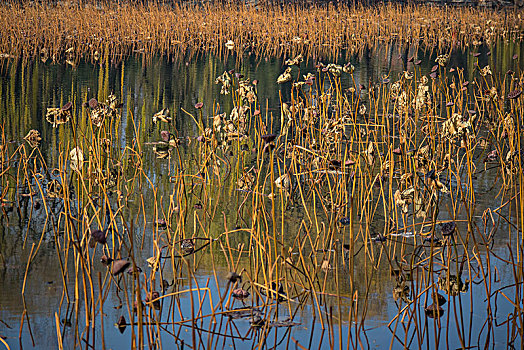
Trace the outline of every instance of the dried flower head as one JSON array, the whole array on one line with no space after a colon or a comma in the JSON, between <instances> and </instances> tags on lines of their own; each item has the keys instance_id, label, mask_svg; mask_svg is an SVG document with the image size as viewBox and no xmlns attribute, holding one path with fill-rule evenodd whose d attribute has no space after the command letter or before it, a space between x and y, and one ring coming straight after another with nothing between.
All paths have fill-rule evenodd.
<instances>
[{"instance_id":1,"label":"dried flower head","mask_svg":"<svg viewBox=\"0 0 524 350\"><path fill-rule=\"evenodd\" d=\"M480 69L480 72L481 76L482 76L492 75L492 73L489 65L484 66L486 67Z\"/></svg>"},{"instance_id":2,"label":"dried flower head","mask_svg":"<svg viewBox=\"0 0 524 350\"><path fill-rule=\"evenodd\" d=\"M445 66L447 64L449 57L447 54L442 54L444 55L439 55L435 60L436 63L440 66Z\"/></svg>"}]
</instances>

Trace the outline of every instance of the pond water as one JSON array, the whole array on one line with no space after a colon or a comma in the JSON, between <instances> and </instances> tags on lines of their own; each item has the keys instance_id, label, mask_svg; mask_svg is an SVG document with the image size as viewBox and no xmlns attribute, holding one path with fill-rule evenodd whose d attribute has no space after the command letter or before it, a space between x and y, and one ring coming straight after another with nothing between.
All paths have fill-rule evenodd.
<instances>
[{"instance_id":1,"label":"pond water","mask_svg":"<svg viewBox=\"0 0 524 350\"><path fill-rule=\"evenodd\" d=\"M286 67L284 58L218 57L209 54L176 58L132 56L117 63L82 62L75 67L36 60L28 63L3 61L0 70L0 124L3 128L0 190L3 200L0 221L0 335L11 348L57 349L61 337L64 349L87 348L129 349L140 340L149 348L366 348L439 347L452 348L508 345L521 348L522 314L512 304L523 289L512 285L522 280L522 237L519 207L510 194L502 195L498 169L482 171L479 160L474 177L475 204L468 214L457 197L441 195L439 220L456 219L458 235L456 243L435 257L442 278L442 266L447 258L452 274L460 269L467 290L447 296L442 318L426 317L424 307L431 303L431 280L440 274L429 272L425 260L430 252L418 230L413 238L408 226L415 221L412 217L384 241L368 238L384 231L388 221L380 200L362 212L352 212L347 205L332 216L322 200L295 191L292 199L280 207L265 195L259 208L254 195L238 186L239 169L260 165L272 184L279 173L272 173L252 134L244 144L220 152L221 166L215 179L204 175L202 164L209 155L196 138L200 135L199 122L210 128L217 113L230 113L236 104L230 95L222 95L215 79L225 71L233 70L249 80L255 79L260 122L250 124L250 131L265 126L265 133L282 133L281 102L294 101L291 83L279 85L276 80ZM421 60L417 74L430 75L438 52L382 48L348 60L355 66L354 74L341 76L341 92L353 86L376 84L388 76L392 83L407 70L415 70L410 57L416 54ZM480 67L490 66L496 79L504 79L506 70L523 71L524 46L502 42L492 47L452 52L446 67L461 67L464 80L474 81ZM104 137L112 140L104 175L118 172L118 185L102 192L91 182L83 190L79 179L70 173L65 184L61 169L69 165L69 151L77 145L91 155ZM120 114L101 135L90 121L89 99L105 101L111 93L123 103ZM147 290L161 290L160 310L143 306L149 322L140 336L137 325L129 325L133 312L133 285L140 284L143 301ZM143 273L112 275L100 261L102 254L130 256ZM173 242L194 237L195 251L185 256L161 259L162 269L154 271L146 260L159 252L166 257ZM83 232L87 227L104 229L113 221L115 236L103 247L87 248ZM46 120L46 109L63 106L72 101L71 121L56 128ZM229 318L226 310L254 305L267 326L253 328L248 317ZM42 195L39 188L57 178L71 191L67 201ZM244 281L236 283L252 295L244 301L232 299L226 277L231 270L242 274ZM488 249L480 242L482 235L476 233L466 240L470 232L483 232L488 207L494 224ZM310 57L292 71L295 77L317 72L315 66L323 59ZM162 130L167 130L178 143L168 157L161 149ZM263 295L265 282L269 285L283 285L281 302ZM31 149L23 138L32 129L39 130L43 142ZM451 191L468 191L469 182L450 178L445 182ZM153 122L153 115L164 108L170 109L171 123ZM409 304L393 296L397 287L409 286ZM421 263L407 272L393 269L410 258ZM267 243L252 243L257 230L267 231ZM342 245L357 236L350 260ZM124 315L128 327L122 331L114 325ZM352 225L341 225L338 219L353 216ZM352 177L343 181L348 188L359 182ZM294 264L276 264L277 259L294 259ZM325 186L339 183L337 172ZM265 220L252 219L262 209ZM480 151L473 154L475 161L486 155ZM169 219L167 230L157 218ZM380 192L372 183L367 191ZM275 168L286 162L275 161ZM194 108L201 101L202 109Z\"/></svg>"}]
</instances>

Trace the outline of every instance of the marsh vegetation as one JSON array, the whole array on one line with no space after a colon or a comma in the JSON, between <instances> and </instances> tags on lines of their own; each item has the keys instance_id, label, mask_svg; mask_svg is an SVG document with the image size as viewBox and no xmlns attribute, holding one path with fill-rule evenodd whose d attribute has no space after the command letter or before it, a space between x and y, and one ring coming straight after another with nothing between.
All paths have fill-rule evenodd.
<instances>
[{"instance_id":1,"label":"marsh vegetation","mask_svg":"<svg viewBox=\"0 0 524 350\"><path fill-rule=\"evenodd\" d=\"M199 8L159 5L20 5L13 3L0 6L0 50L3 54L0 81L0 282L0 340L7 349L35 346L55 348L289 348L432 347L461 348L495 346L521 347L524 328L523 301L524 205L520 196L523 178L522 128L524 76L521 13L468 9L384 5L375 8L323 7L257 7L206 4Z\"/></svg>"}]
</instances>

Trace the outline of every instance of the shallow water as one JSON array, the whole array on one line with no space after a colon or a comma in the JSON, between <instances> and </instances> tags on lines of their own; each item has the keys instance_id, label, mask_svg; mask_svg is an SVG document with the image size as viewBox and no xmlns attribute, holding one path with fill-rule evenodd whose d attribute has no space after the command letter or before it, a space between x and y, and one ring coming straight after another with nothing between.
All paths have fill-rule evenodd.
<instances>
[{"instance_id":1,"label":"shallow water","mask_svg":"<svg viewBox=\"0 0 524 350\"><path fill-rule=\"evenodd\" d=\"M70 100L73 104L73 123L85 127L88 116L81 104L94 97L102 102L112 91L123 103L121 122L115 126L115 148L132 147L135 139L142 144L144 174L155 188L146 183L135 189L136 197L131 197L123 215L128 218L135 238L135 259L145 272L150 270L145 260L156 252L151 237L157 229L152 223L158 204L169 208L169 195L176 192L170 178L177 166L173 160L156 159L151 143L158 141L163 127L152 123L151 116L163 108L169 108L174 119L168 130L184 141L179 148L182 162L192 174L198 174L195 158L199 156L195 138L200 134L197 125L184 111L197 115L196 102L203 102L204 123L210 125L214 110L227 111L232 109L230 98L219 94L221 88L213 82L223 71L233 69L250 79L258 79L257 92L269 132L280 132L280 101L290 100L290 84L279 86L275 81L284 68L284 58L216 57L210 55L172 60L160 57L147 61L139 55L117 64L80 63L77 67L35 61L25 65L5 62L0 71L0 119L11 147L19 147L30 128L39 130L43 140L40 149L49 169L58 168L66 156L60 150L71 149L74 142L68 124L55 129L45 119L46 108L62 106ZM318 271L318 283L327 286L316 302L301 302L300 290L293 290L293 300L263 308L265 314L281 321L290 317L298 324L291 327L271 327L266 335L251 326L245 318L231 321L221 315L179 325L158 325L146 338L158 348L183 348L189 345L197 348L230 347L299 348L295 341L305 348L394 347L433 347L438 337L440 347L453 348L506 344L509 323L503 323L515 309L502 295L491 298L492 310L487 308L485 287L476 275L467 292L449 298L440 322L424 316L424 297L419 300L412 315L402 317L404 324L392 322L403 307L391 297L396 282L386 262L385 251L393 256L413 250L415 239L396 236L389 239L396 246L373 243L370 249L382 258L370 263L368 247L355 255L351 287L347 261L338 247L323 246L323 253L307 251L303 255L330 255L331 269ZM28 189L18 188L3 174L0 191L7 191L6 200L15 203L13 207L5 206L0 222L0 334L12 349L35 347L57 349L57 332L55 318L59 319L64 348L87 347L84 338L102 349L102 337L106 348L129 349L137 330L129 325L122 335L114 325L122 314L129 323L128 297L112 288L105 292L103 315L96 309L95 323L89 331L84 329L86 312L82 289L75 291L75 268L79 268L72 253L61 263L68 263L67 295L73 302L68 304L57 257L57 239L52 227L59 224L64 203L58 199L50 201L51 208L40 205L37 210L27 197L19 196ZM208 293L201 306L184 292L179 299L163 298L161 322L176 322L192 318L193 312L208 315L213 311L210 302L217 303L228 286L224 278L230 270L240 271L251 263L245 255L233 263L225 258L220 246L214 242L177 265L180 270L173 272L168 262L161 277L169 282L177 278L176 290L167 287L165 294L208 285L208 289L192 293L195 300L200 299L199 293ZM205 209L193 208L201 199L202 190L189 200L190 213L185 229L198 237L204 230L194 223L200 219L208 236L219 237L227 229L249 227L249 205L243 206L244 193L236 188L233 180L213 191ZM393 80L413 65L407 61L413 52L394 49L382 49L351 60L355 68L355 83L367 85L387 75ZM524 60L512 60L513 53L524 53L522 45L500 44L491 49L480 47L479 67L489 64L495 72L523 69ZM480 223L485 208L495 209L505 202L497 197L497 173L487 171L478 174L475 184L476 197L475 222ZM499 212L510 217L508 221L500 220L491 252L504 259L510 259L508 245L515 245L521 238L512 225L519 224L506 206ZM279 231L291 246L306 214L300 205L291 205L285 212ZM493 258L489 267L493 276L491 291L514 283L512 266ZM453 51L448 67L462 66L468 80L476 74L472 52ZM98 262L103 252L98 246L92 256L91 276L97 301L99 278L109 278L103 265ZM373 222L355 222L356 231L382 232L385 216L379 212ZM249 231L240 231L229 237L231 247L249 246ZM422 74L428 74L434 64L436 53L420 52ZM301 76L314 71L319 58L310 58L299 67ZM428 277L422 268L412 270L414 281ZM342 225L337 232L341 241L349 238L349 229ZM496 326L488 331L485 322L489 315L494 317ZM409 324L411 316L427 327L422 330ZM359 311L352 309L354 293L358 292ZM504 289L508 299L515 299L515 288ZM347 323L349 312L356 312L358 322ZM353 84L346 75L342 81L343 89ZM38 246L37 252L28 268L27 259ZM459 230L466 233L468 224L458 223ZM512 346L522 347L522 339L517 339ZM317 318L317 308L322 310L323 320ZM25 291L21 294L27 267ZM108 250L118 249L109 241ZM209 211L220 213L210 219ZM14 177L16 167L7 173ZM243 304L234 300L235 308ZM320 223L329 219L319 216ZM194 270L194 279L187 274ZM23 310L26 314L21 328ZM292 271L287 278L295 278ZM81 279L80 284L91 283Z\"/></svg>"}]
</instances>

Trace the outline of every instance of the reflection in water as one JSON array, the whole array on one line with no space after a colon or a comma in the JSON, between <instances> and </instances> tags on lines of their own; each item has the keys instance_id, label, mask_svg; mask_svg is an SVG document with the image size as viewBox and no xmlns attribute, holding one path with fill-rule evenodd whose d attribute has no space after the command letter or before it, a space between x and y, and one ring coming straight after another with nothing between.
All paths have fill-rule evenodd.
<instances>
[{"instance_id":1,"label":"reflection in water","mask_svg":"<svg viewBox=\"0 0 524 350\"><path fill-rule=\"evenodd\" d=\"M203 291L185 292L199 285L214 302L227 298L229 304L239 308L243 304L222 294L226 287L225 276L231 271L249 270L253 275L265 275L268 271L251 271L254 256L238 253L253 249L251 219L253 204L237 186L236 178L227 179L209 194L206 184L218 184L204 176L199 163L203 155L195 138L201 134L196 122L200 112L194 105L202 101L202 123L210 128L216 114L234 109L232 98L221 94L215 79L225 71L234 70L248 79L258 79L257 92L266 132L280 132L281 103L294 99L289 84L277 87L276 79L284 69L284 59L228 58L224 63L210 54L187 61L182 58L173 62L160 58L145 63L138 55L114 66L83 63L74 68L35 61L25 66L16 62L3 66L0 78L0 116L10 149L23 144L22 138L32 129L38 130L43 140L38 150L26 148L34 167L22 167L19 159L2 176L1 189L13 206L5 206L0 229L0 334L16 349L21 318L22 344L29 347L34 339L39 348L56 348L56 316L65 348L80 346L86 341L115 348L130 348L132 340L128 333L121 334L111 325L123 315L129 323L133 304L125 288L99 294L101 284L112 278L118 284L133 283L132 273L110 276L99 262L101 256L124 248L135 253L131 259L144 270L155 269L155 256L168 254L169 249L179 245L188 252L187 241L156 240L161 225L152 218L163 217L162 211L169 208L182 217L184 237L197 237L187 258L163 263L161 280L153 283L165 293L180 293L180 300L161 299L164 322L177 322L214 311L212 304L197 305ZM271 222L257 223L259 228L279 234L289 251L274 252L275 256L290 262L282 280L272 288L282 295L282 303L273 305L270 312L280 321L292 316L299 326L278 328L265 341L268 346L286 346L289 334L305 347L357 346L363 342L381 348L393 343L411 346L434 343L444 329L456 327L458 322L449 315L452 308L460 309L461 319L458 330L445 333L453 347L464 346L463 333L470 339L485 336L482 324L491 310L473 310L474 305L484 305L485 293L478 279L470 281L471 293L449 298L442 324L431 322L424 335L410 327L424 316L424 301L420 301L413 315L392 323L404 306L398 299L410 299L401 292L410 289L412 295L426 295L419 281L430 278L421 260L421 248L402 236L391 236L387 244L376 238L370 246L359 239L352 251L355 257L349 260L343 244L356 232L367 237L383 232L387 222L384 212L378 209L372 222L367 222L365 213L356 213L351 228L314 209L324 204L310 203L304 208L299 201L292 201L284 214L272 212L279 224L276 228ZM75 130L90 130L89 107L82 105L93 98L103 102L112 93L122 100L121 122L112 124L114 149L140 151L144 180L137 184L130 182L126 206L119 206L122 194L119 190L85 196L75 188L77 179L70 178L71 203L67 205L60 199L43 200L28 193L35 183L15 184L19 172L38 172L45 166L37 160L40 151L45 161L49 178L58 179L68 156L63 150L71 150L81 137ZM353 62L355 84L369 87L388 76L393 81L413 67L409 58L414 55L424 58L420 65L422 74L430 74L437 52L414 52L390 48L364 54ZM62 252L65 237L72 233L64 230L63 222L82 218L82 210L96 211L97 220L84 224L108 231L110 212L118 212L130 225L117 228L134 239L132 248L117 240L109 240L106 248L97 247L86 256L77 255L82 233ZM229 330L224 320L204 317L197 322L174 326L159 326L147 335L149 342L168 347L197 342L200 347L219 342L204 330L214 328L219 333ZM522 51L522 46L500 44L490 49L481 46L479 59L468 53L452 53L448 67L462 66L465 80L473 80L478 69L488 64L499 73L523 65L512 60L513 53ZM479 173L476 181L479 208L494 207L496 173ZM153 150L161 138L162 128L166 128L180 143L177 156L159 161ZM257 344L263 337L246 322L237 321L235 335L223 340L229 344ZM63 106L72 101L72 123L55 128L44 119L47 108ZM506 245L516 240L506 235L515 223L509 219L497 225L501 235L494 242L494 253L509 259ZM129 152L113 162L115 177L133 173L133 152ZM496 269L498 287L513 280L513 270L498 261L489 268ZM245 158L230 157L230 168L255 166L257 156L246 152ZM170 125L154 124L151 117L163 108L169 108L173 121ZM313 71L320 59L311 59L300 66L299 77ZM491 329L496 342L506 342L506 327ZM174 175L183 167L189 177L183 188ZM300 269L317 269L316 281L309 281ZM323 240L321 233L326 227L337 233L336 239ZM353 86L352 78L348 75L341 80L342 90ZM498 309L512 311L509 302L497 300ZM317 242L307 242L310 229L318 234ZM303 303L311 289L322 290ZM268 211L272 211L270 198L262 198ZM223 238L228 231L227 239L209 243L208 237ZM88 264L90 269L89 279L80 273ZM443 206L455 206L454 199L443 200ZM249 293L259 300L264 298L251 288ZM468 232L467 222L459 224L461 231ZM251 140L246 144L249 150L258 146ZM503 207L499 213L506 216L511 208ZM98 320L85 329L86 319ZM473 212L480 225L482 212ZM473 261L470 265L479 270L479 261ZM185 190L189 197L177 202ZM318 217L310 219L309 212L318 212ZM137 326L127 330L137 336ZM99 303L104 303L104 314L100 314ZM308 228L303 222L310 220L315 223ZM240 285L248 289L249 283L245 280ZM274 294L266 289L266 298ZM323 319L311 318L322 313ZM62 276L62 269L72 272ZM483 344L494 340L478 341Z\"/></svg>"}]
</instances>

